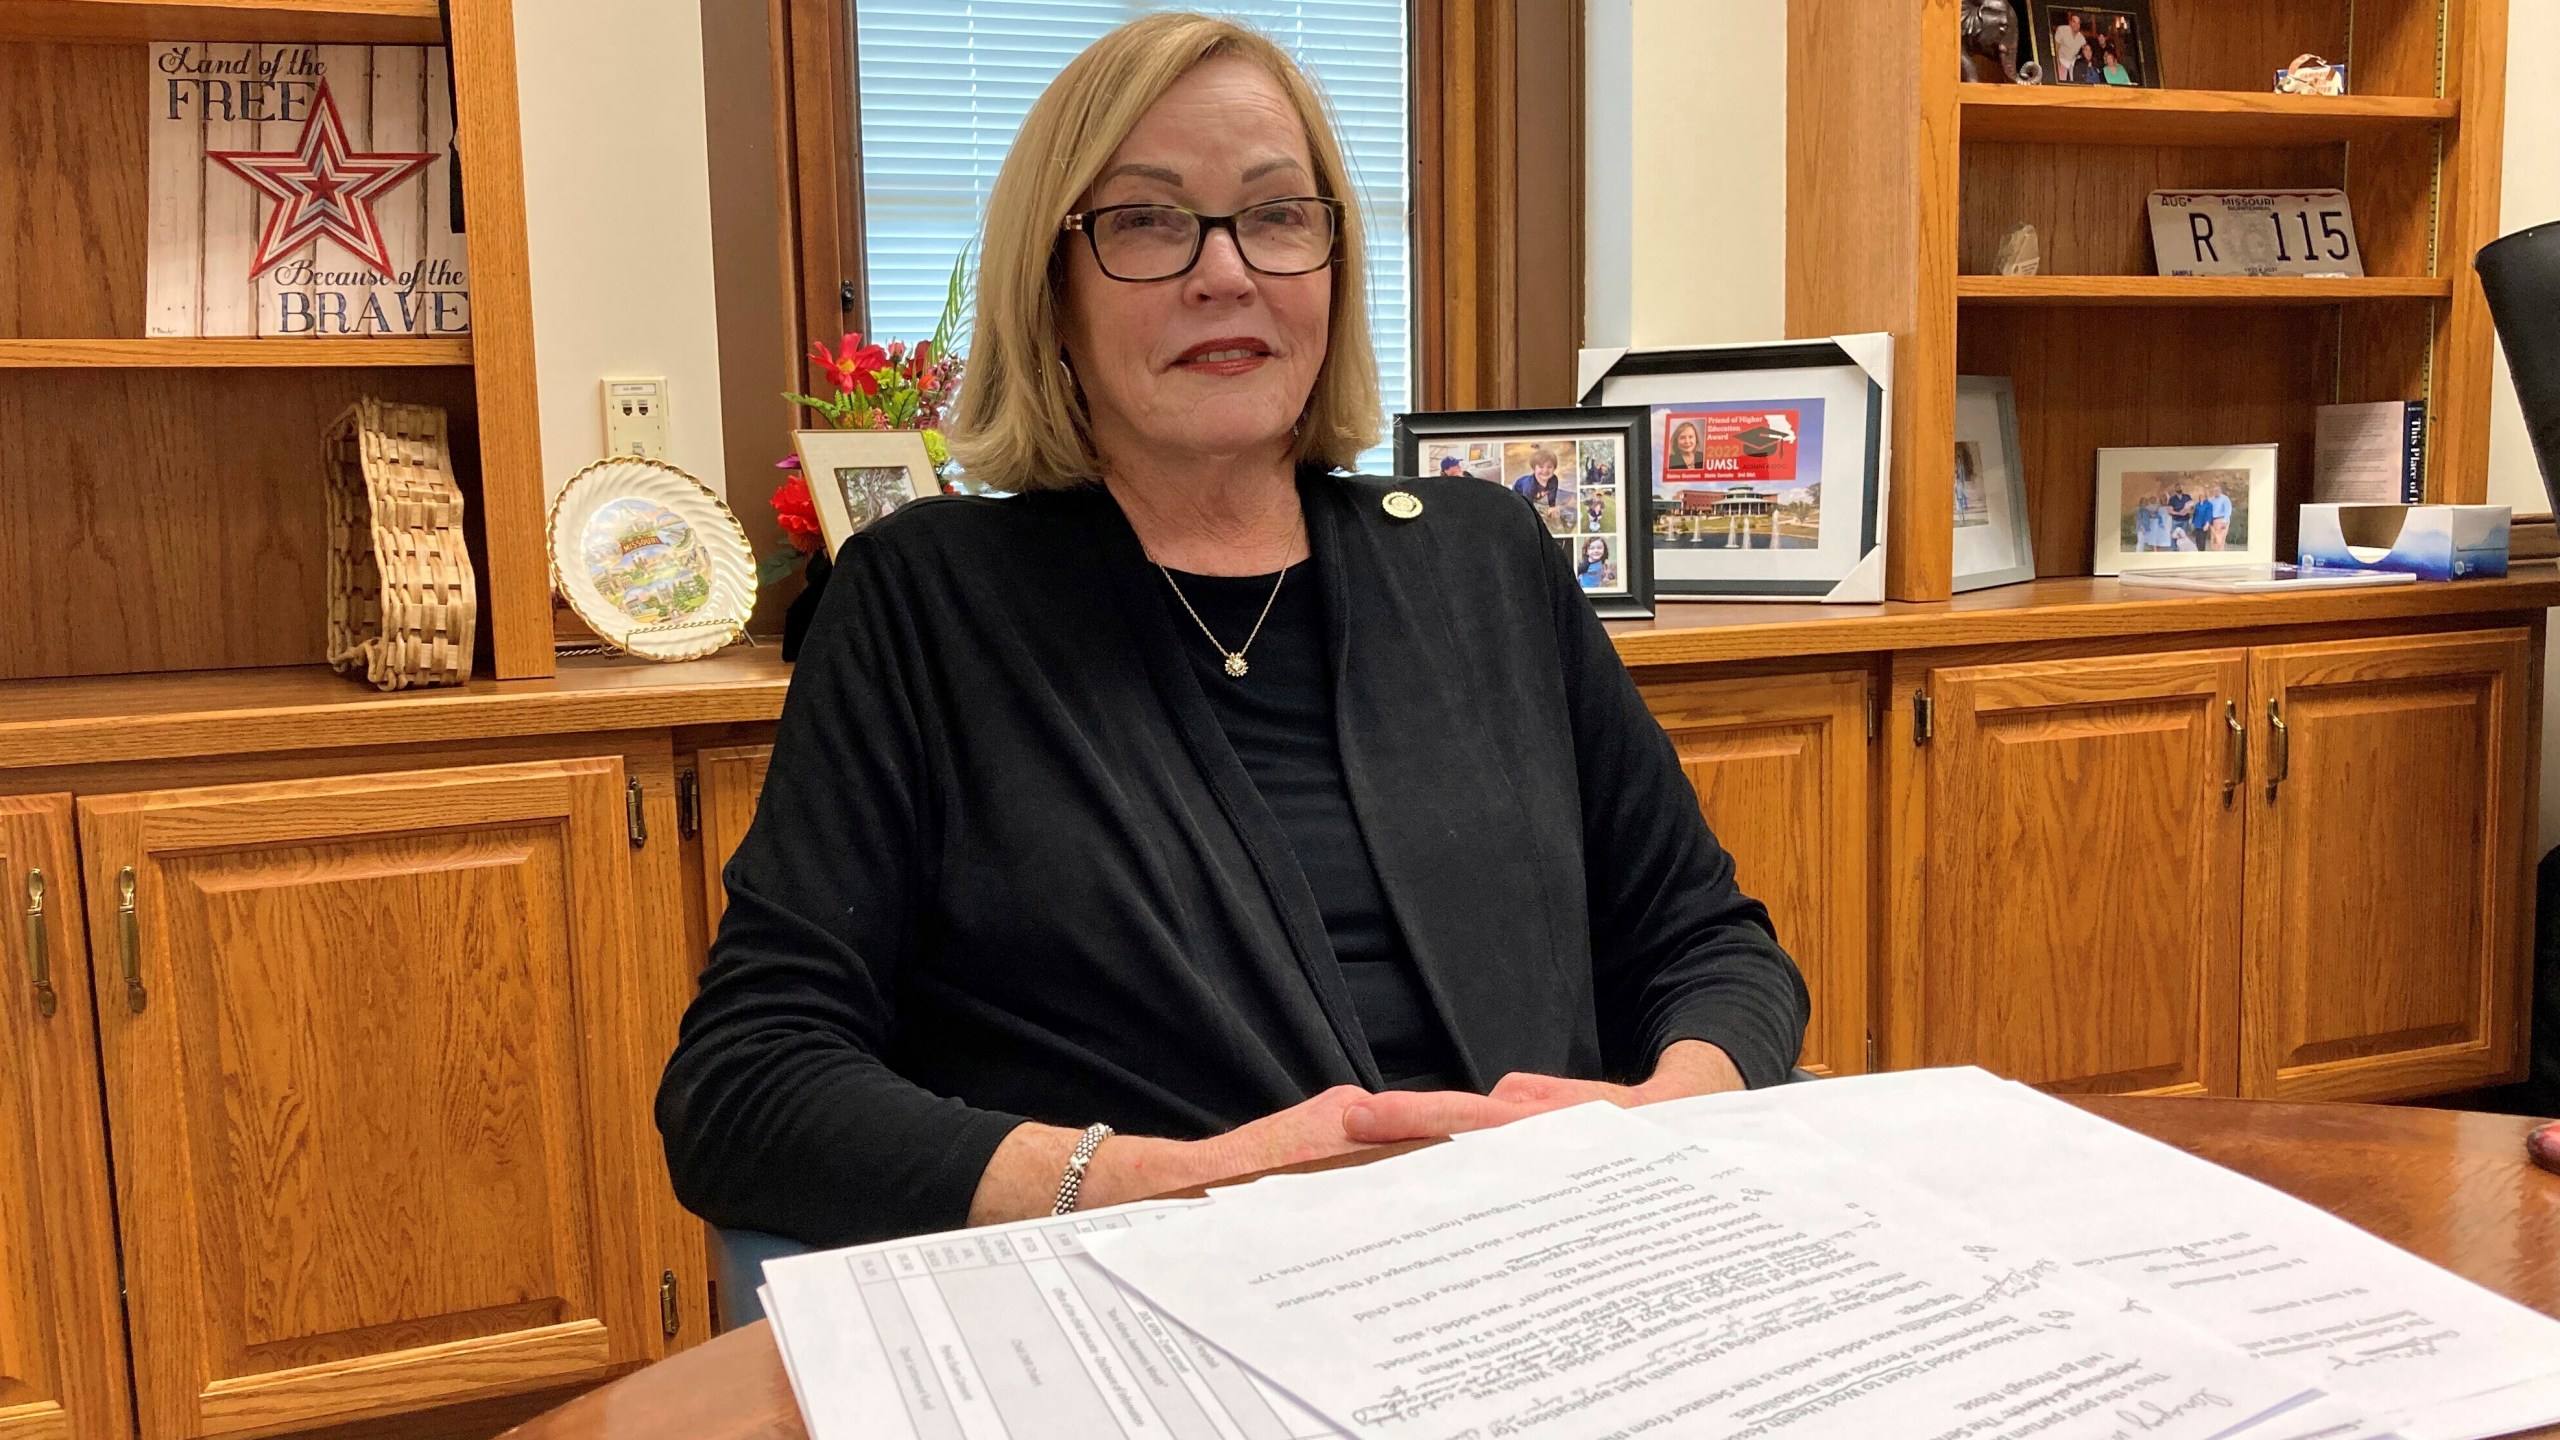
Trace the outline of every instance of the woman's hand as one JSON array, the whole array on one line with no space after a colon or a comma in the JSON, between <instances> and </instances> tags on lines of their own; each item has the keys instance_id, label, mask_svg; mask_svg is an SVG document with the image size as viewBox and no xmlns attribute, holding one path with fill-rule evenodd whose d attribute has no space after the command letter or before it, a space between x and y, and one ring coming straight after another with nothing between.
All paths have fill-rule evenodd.
<instances>
[{"instance_id":1,"label":"woman's hand","mask_svg":"<svg viewBox=\"0 0 2560 1440\"><path fill-rule=\"evenodd\" d=\"M1488 1098L1534 1114L1597 1100L1628 1107L1703 1094L1747 1088L1735 1065L1721 1048L1702 1041L1682 1040L1664 1049L1652 1076L1640 1085L1627 1086L1516 1072L1499 1081Z\"/></svg>"},{"instance_id":2,"label":"woman's hand","mask_svg":"<svg viewBox=\"0 0 2560 1440\"><path fill-rule=\"evenodd\" d=\"M1081 1188L1079 1208L1098 1208L1283 1166L1410 1140L1439 1138L1536 1113L1538 1108L1458 1091L1372 1093L1346 1084L1215 1137L1191 1142L1116 1134L1098 1147ZM968 1219L974 1226L1046 1215L1080 1132L1048 1125L1023 1124L1002 1141L982 1177Z\"/></svg>"},{"instance_id":3,"label":"woman's hand","mask_svg":"<svg viewBox=\"0 0 2560 1440\"><path fill-rule=\"evenodd\" d=\"M1464 1091L1391 1091L1373 1094L1353 1085L1336 1086L1287 1109L1198 1142L1116 1134L1098 1147L1081 1188L1079 1208L1097 1208L1285 1166L1405 1141L1440 1138L1594 1100L1628 1106L1745 1087L1742 1078L1722 1049L1702 1042L1684 1040L1664 1049L1652 1078L1634 1087L1521 1073L1506 1076L1488 1097ZM1046 1215L1079 1131L1027 1123L1007 1135L986 1168L968 1222L981 1225Z\"/></svg>"},{"instance_id":4,"label":"woman's hand","mask_svg":"<svg viewBox=\"0 0 2560 1440\"><path fill-rule=\"evenodd\" d=\"M1370 1093L1354 1085L1342 1085L1218 1136L1195 1142L1146 1141L1133 1153L1125 1153L1131 1171L1127 1193L1115 1193L1117 1176L1105 1180L1106 1204L1191 1185L1208 1184L1292 1164L1352 1153L1384 1144L1440 1138L1466 1130L1485 1128L1536 1112L1531 1108L1462 1091ZM1108 1140L1097 1154L1095 1171L1115 1143ZM1174 1153L1159 1156L1147 1146L1174 1146Z\"/></svg>"}]
</instances>

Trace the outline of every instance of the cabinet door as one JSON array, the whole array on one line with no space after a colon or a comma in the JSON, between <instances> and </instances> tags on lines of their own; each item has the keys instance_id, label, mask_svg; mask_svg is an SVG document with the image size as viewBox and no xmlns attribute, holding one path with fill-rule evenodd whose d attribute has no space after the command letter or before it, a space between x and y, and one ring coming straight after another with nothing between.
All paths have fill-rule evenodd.
<instances>
[{"instance_id":1,"label":"cabinet door","mask_svg":"<svg viewBox=\"0 0 2560 1440\"><path fill-rule=\"evenodd\" d=\"M660 1275L692 1268L658 1252L675 1232L647 1102L661 1060L635 1044L650 948L635 943L623 765L611 757L82 798L79 817L143 1435L258 1435L608 1377L662 1354Z\"/></svg>"},{"instance_id":2,"label":"cabinet door","mask_svg":"<svg viewBox=\"0 0 2560 1440\"><path fill-rule=\"evenodd\" d=\"M1919 746L1918 825L1896 833L1919 880L1917 945L1899 948L1894 983L1894 1065L1972 1064L2058 1092L2235 1092L2244 810L2236 781L2245 656L2237 649L1934 670L1925 682L1934 733Z\"/></svg>"},{"instance_id":3,"label":"cabinet door","mask_svg":"<svg viewBox=\"0 0 2560 1440\"><path fill-rule=\"evenodd\" d=\"M130 1434L105 1150L106 1136L98 1099L95 1043L69 796L0 797L0 1022L0 1440L101 1440Z\"/></svg>"},{"instance_id":4,"label":"cabinet door","mask_svg":"<svg viewBox=\"0 0 2560 1440\"><path fill-rule=\"evenodd\" d=\"M724 870L752 822L772 756L771 745L706 749L697 755L703 892L709 934L715 936L725 909Z\"/></svg>"},{"instance_id":5,"label":"cabinet door","mask_svg":"<svg viewBox=\"0 0 2560 1440\"><path fill-rule=\"evenodd\" d=\"M2250 1094L2296 1099L2389 1098L2511 1079L2522 1062L2520 989L2528 972L2522 898L2533 809L2527 782L2534 644L2522 629L2463 635L2394 637L2254 650L2252 719L2262 739L2264 785L2253 787L2249 845L2251 942L2246 969L2245 1073Z\"/></svg>"},{"instance_id":6,"label":"cabinet door","mask_svg":"<svg viewBox=\"0 0 2560 1440\"><path fill-rule=\"evenodd\" d=\"M1646 702L1670 735L1711 829L1736 859L1738 885L1768 906L1781 942L1796 960L1812 995L1812 1011L1800 1064L1823 1074L1863 1072L1867 1034L1869 777L1868 676L1850 673L1707 681L1648 687Z\"/></svg>"}]
</instances>

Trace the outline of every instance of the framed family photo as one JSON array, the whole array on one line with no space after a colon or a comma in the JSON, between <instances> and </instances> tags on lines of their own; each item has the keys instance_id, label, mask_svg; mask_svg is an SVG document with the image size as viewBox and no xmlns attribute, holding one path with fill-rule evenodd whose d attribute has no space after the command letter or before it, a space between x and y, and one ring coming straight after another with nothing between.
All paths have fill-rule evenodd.
<instances>
[{"instance_id":1,"label":"framed family photo","mask_svg":"<svg viewBox=\"0 0 2560 1440\"><path fill-rule=\"evenodd\" d=\"M2034 579L2033 533L2028 515L2014 389L2007 377L1958 376L1955 430L1953 590L1959 593Z\"/></svg>"},{"instance_id":2,"label":"framed family photo","mask_svg":"<svg viewBox=\"0 0 2560 1440\"><path fill-rule=\"evenodd\" d=\"M1767 598L1829 595L1879 543L1884 392L1874 378L1836 342L1818 341L1628 353L1618 358L1585 396L1613 407L1643 406L1650 416L1649 540L1656 593L1688 597Z\"/></svg>"},{"instance_id":3,"label":"framed family photo","mask_svg":"<svg viewBox=\"0 0 2560 1440\"><path fill-rule=\"evenodd\" d=\"M1643 477L1649 470L1650 411L1645 407L1418 413L1398 416L1394 430L1398 474L1471 479L1501 485L1524 497L1534 507L1571 568L1576 582L1603 617L1650 617L1654 604Z\"/></svg>"},{"instance_id":4,"label":"framed family photo","mask_svg":"<svg viewBox=\"0 0 2560 1440\"><path fill-rule=\"evenodd\" d=\"M2152 88L2163 86L2150 0L2110 0L2096 4L2065 3L2061 0L2034 0L2026 7L2030 31L2043 72L2043 83Z\"/></svg>"},{"instance_id":5,"label":"framed family photo","mask_svg":"<svg viewBox=\"0 0 2560 1440\"><path fill-rule=\"evenodd\" d=\"M795 442L828 555L831 559L853 535L913 500L941 494L939 482L919 431L829 429L796 431Z\"/></svg>"},{"instance_id":6,"label":"framed family photo","mask_svg":"<svg viewBox=\"0 0 2560 1440\"><path fill-rule=\"evenodd\" d=\"M2278 446L2271 443L2235 446L2102 448L2097 451L2096 520L2092 573L2106 577L2133 571L2270 563L2274 560Z\"/></svg>"}]
</instances>

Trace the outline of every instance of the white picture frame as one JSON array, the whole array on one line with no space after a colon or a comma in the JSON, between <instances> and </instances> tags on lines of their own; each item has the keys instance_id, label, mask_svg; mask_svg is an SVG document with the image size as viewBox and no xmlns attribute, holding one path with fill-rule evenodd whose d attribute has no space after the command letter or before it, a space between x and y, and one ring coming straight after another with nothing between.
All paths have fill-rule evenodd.
<instances>
[{"instance_id":1,"label":"white picture frame","mask_svg":"<svg viewBox=\"0 0 2560 1440\"><path fill-rule=\"evenodd\" d=\"M2035 579L2034 537L2027 506L2013 383L2008 377L1957 376L1955 486L1952 590L1961 593Z\"/></svg>"},{"instance_id":2,"label":"white picture frame","mask_svg":"<svg viewBox=\"0 0 2560 1440\"><path fill-rule=\"evenodd\" d=\"M829 558L836 556L853 535L907 503L943 493L920 431L826 429L795 431L795 444Z\"/></svg>"},{"instance_id":3,"label":"white picture frame","mask_svg":"<svg viewBox=\"0 0 2560 1440\"><path fill-rule=\"evenodd\" d=\"M2164 570L2274 562L2279 446L2265 443L2228 446L2108 447L2097 450L2092 574L2110 577L2136 570ZM2213 513L2199 523L2196 508L2209 503Z\"/></svg>"},{"instance_id":4,"label":"white picture frame","mask_svg":"<svg viewBox=\"0 0 2560 1440\"><path fill-rule=\"evenodd\" d=\"M1653 581L1659 598L1872 600L1852 578L1867 573L1880 590L1881 570L1870 565L1882 548L1885 476L1889 472L1886 349L1871 361L1851 348L1862 336L1829 340L1640 351L1582 351L1583 405L1647 405L1653 412L1649 516ZM1675 447L1685 429L1704 434L1719 425L1779 433L1773 459L1786 469L1779 477L1747 467L1729 477L1679 463ZM1710 443L1700 461L1731 462L1722 445ZM1744 455L1757 460L1770 446L1743 439Z\"/></svg>"}]
</instances>

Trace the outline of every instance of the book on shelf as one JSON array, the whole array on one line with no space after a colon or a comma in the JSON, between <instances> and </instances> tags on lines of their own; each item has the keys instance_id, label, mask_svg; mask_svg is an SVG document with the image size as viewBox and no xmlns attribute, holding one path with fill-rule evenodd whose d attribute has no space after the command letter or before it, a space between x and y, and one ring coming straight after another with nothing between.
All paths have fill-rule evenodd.
<instances>
[{"instance_id":1,"label":"book on shelf","mask_svg":"<svg viewBox=\"0 0 2560 1440\"><path fill-rule=\"evenodd\" d=\"M2319 406L2315 424L2314 503L2422 503L2427 421L2424 401L2386 401Z\"/></svg>"}]
</instances>

